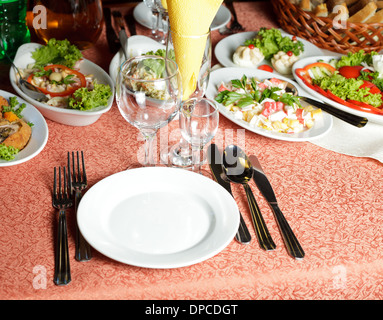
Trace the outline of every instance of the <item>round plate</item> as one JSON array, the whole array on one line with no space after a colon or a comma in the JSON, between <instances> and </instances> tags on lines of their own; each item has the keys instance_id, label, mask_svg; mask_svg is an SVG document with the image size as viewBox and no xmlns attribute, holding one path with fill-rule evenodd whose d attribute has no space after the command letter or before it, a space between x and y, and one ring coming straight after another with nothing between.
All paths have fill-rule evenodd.
<instances>
[{"instance_id":1,"label":"round plate","mask_svg":"<svg viewBox=\"0 0 383 320\"><path fill-rule=\"evenodd\" d=\"M357 110L346 106L336 102L335 101L324 96L318 92L312 89L305 85L303 81L294 73L297 68L302 68L309 64L316 62L320 60L327 62L333 59L339 59L339 56L315 56L313 57L308 57L304 59L298 61L294 64L293 69L294 78L299 84L302 88L314 97L343 111L359 116L367 118L370 121L379 124L383 124L383 116Z\"/></svg>"},{"instance_id":2,"label":"round plate","mask_svg":"<svg viewBox=\"0 0 383 320\"><path fill-rule=\"evenodd\" d=\"M32 130L32 135L30 140L25 148L15 155L15 159L8 161L0 159L0 167L3 167L15 165L25 162L33 158L41 152L45 146L47 142L48 138L48 127L45 120L38 110L24 100L16 96L20 104L25 102L26 108L22 112L23 119L27 122L33 123ZM11 97L15 96L14 94L1 90L0 91L0 96L2 96L8 100Z\"/></svg>"},{"instance_id":3,"label":"round plate","mask_svg":"<svg viewBox=\"0 0 383 320\"><path fill-rule=\"evenodd\" d=\"M321 120L317 120L312 128L299 133L283 133L275 132L258 127L254 127L244 120L235 119L232 114L223 105L219 104L219 109L220 113L230 120L242 127L250 131L270 138L289 141L309 141L321 137L329 132L333 124L333 120L332 116L325 112L323 112L323 116ZM208 86L206 96L207 97L214 100L218 93L218 87L223 82L228 82L235 79L241 79L243 75L250 77L255 77L260 80L273 77L286 81L292 82L292 80L282 76L256 69L234 68L222 68L211 72ZM295 82L294 84L298 90L298 95L311 97L303 91Z\"/></svg>"},{"instance_id":4,"label":"round plate","mask_svg":"<svg viewBox=\"0 0 383 320\"><path fill-rule=\"evenodd\" d=\"M241 33L233 34L223 39L216 45L214 53L219 63L225 67L241 67L234 63L232 58L235 51L240 45L243 45L246 40L254 38L257 34L257 32L243 32ZM317 47L311 43L301 38L298 37L296 38L304 44L304 51L302 55L302 58L310 56L314 56L323 55L322 50ZM271 61L264 60L258 65L266 64L272 67ZM293 36L280 29L282 36ZM293 78L293 75L283 75L289 78ZM279 74L276 70L274 73Z\"/></svg>"},{"instance_id":5,"label":"round plate","mask_svg":"<svg viewBox=\"0 0 383 320\"><path fill-rule=\"evenodd\" d=\"M142 25L150 29L152 26L152 14L150 8L147 7L143 1L134 8L133 15L136 21ZM231 18L231 14L229 10L225 6L221 5L217 12L217 13L211 25L211 30L215 30L220 28L224 26L229 22Z\"/></svg>"},{"instance_id":6,"label":"round plate","mask_svg":"<svg viewBox=\"0 0 383 320\"><path fill-rule=\"evenodd\" d=\"M85 193L78 208L77 219L80 231L89 244L104 255L120 262L136 266L150 268L175 268L195 264L205 260L217 254L227 246L233 239L239 227L239 210L233 198L227 191L214 181L199 174L178 168L158 167L150 167L127 170L110 176L97 183Z\"/></svg>"},{"instance_id":7,"label":"round plate","mask_svg":"<svg viewBox=\"0 0 383 320\"><path fill-rule=\"evenodd\" d=\"M17 94L36 107L41 113L45 117L56 122L73 126L87 126L97 121L103 113L109 111L112 106L114 98L114 84L107 73L100 67L94 63L84 58L80 65L80 72L86 75L93 74L98 83L106 84L110 86L112 91L112 94L106 106L102 106L86 111L54 107L37 101L33 99L24 93L17 84L16 72L14 68L10 68L10 82ZM35 43L28 43L19 47L14 60L15 65L20 69L24 69L29 64L34 62L31 53L41 46L41 44Z\"/></svg>"}]
</instances>

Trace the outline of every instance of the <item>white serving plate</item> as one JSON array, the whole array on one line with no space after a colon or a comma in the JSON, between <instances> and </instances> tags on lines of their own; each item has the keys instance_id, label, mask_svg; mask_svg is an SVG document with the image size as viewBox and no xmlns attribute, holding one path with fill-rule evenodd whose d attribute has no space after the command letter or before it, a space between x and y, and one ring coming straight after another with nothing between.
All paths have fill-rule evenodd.
<instances>
[{"instance_id":1,"label":"white serving plate","mask_svg":"<svg viewBox=\"0 0 383 320\"><path fill-rule=\"evenodd\" d=\"M83 236L93 248L108 257L117 261L131 265L148 268L175 268L187 266L201 262L212 257L222 251L233 239L239 227L239 210L232 196L222 187L214 181L202 175L184 169L164 167L145 167L125 171L114 174L98 182L86 192L79 205L77 216L78 226Z\"/></svg>"},{"instance_id":2,"label":"white serving plate","mask_svg":"<svg viewBox=\"0 0 383 320\"><path fill-rule=\"evenodd\" d=\"M244 120L236 119L233 116L222 104L219 104L219 110L221 114L233 122L246 129L257 134L271 138L280 140L300 142L312 140L323 136L329 132L333 124L333 120L332 116L325 112L323 112L323 116L321 120L317 120L312 128L302 132L290 134L275 132L258 127L254 127ZM299 96L311 96L303 93L305 92L295 83L291 79L272 73L256 69L234 68L222 68L211 72L208 87L206 93L206 97L214 100L218 93L218 88L222 81L225 83L235 79L241 79L244 74L248 77L255 77L259 80L261 80L274 77L286 81L292 82L297 87Z\"/></svg>"},{"instance_id":3,"label":"white serving plate","mask_svg":"<svg viewBox=\"0 0 383 320\"><path fill-rule=\"evenodd\" d=\"M312 57L308 57L304 59L298 61L294 64L293 69L294 78L299 84L302 88L314 97L343 111L359 116L367 118L370 121L379 124L383 124L383 116L357 110L346 106L324 96L318 92L312 89L305 85L303 81L296 75L295 70L299 68L302 68L311 63L318 62L318 60L322 60L326 63L332 59L339 59L339 56L314 56Z\"/></svg>"},{"instance_id":4,"label":"white serving plate","mask_svg":"<svg viewBox=\"0 0 383 320\"><path fill-rule=\"evenodd\" d=\"M225 67L241 67L233 62L233 55L236 49L241 45L243 45L246 40L254 38L257 34L257 32L251 32L243 32L231 35L223 39L219 42L217 44L214 51L216 57L220 64ZM298 37L296 38L304 44L304 51L301 57L303 58L311 56L317 56L323 54L322 50L310 42L304 39ZM258 64L261 65L265 64L270 66L274 69L270 61L264 60ZM293 36L281 30L280 30L283 37L287 36L291 37ZM294 75L285 75L284 76L292 79ZM277 71L272 72L281 76Z\"/></svg>"},{"instance_id":5,"label":"white serving plate","mask_svg":"<svg viewBox=\"0 0 383 320\"><path fill-rule=\"evenodd\" d=\"M16 70L11 67L9 76L11 84L17 94L37 108L45 118L64 124L74 126L87 126L97 121L103 113L109 111L113 103L114 97L114 84L107 73L100 67L87 59L86 59L81 62L80 70L84 75L93 74L99 83L107 84L111 87L112 93L107 105L103 106L87 111L76 110L53 107L35 100L31 98L22 91L17 84ZM34 62L31 55L32 52L42 46L37 43L28 43L19 47L14 60L15 65L20 69L24 69L29 64Z\"/></svg>"},{"instance_id":6,"label":"white serving plate","mask_svg":"<svg viewBox=\"0 0 383 320\"><path fill-rule=\"evenodd\" d=\"M11 166L23 163L35 157L42 151L46 144L48 139L48 127L44 118L38 110L26 101L17 96L16 96L20 104L25 103L26 107L22 112L23 119L27 122L33 123L32 130L32 135L30 140L25 148L15 155L15 159L9 161L1 160L0 158L0 167L4 167ZM11 97L15 96L14 94L1 90L0 91L0 96L2 96L8 100Z\"/></svg>"}]
</instances>

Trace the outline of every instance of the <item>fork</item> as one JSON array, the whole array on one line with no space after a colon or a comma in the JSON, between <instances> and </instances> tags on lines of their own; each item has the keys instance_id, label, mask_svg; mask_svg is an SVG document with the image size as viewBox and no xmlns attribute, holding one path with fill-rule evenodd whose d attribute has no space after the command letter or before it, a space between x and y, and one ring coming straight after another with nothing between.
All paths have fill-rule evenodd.
<instances>
[{"instance_id":1,"label":"fork","mask_svg":"<svg viewBox=\"0 0 383 320\"><path fill-rule=\"evenodd\" d=\"M58 168L58 187L57 184L57 171L55 166L54 169L54 181L52 197L52 206L59 210L58 228L56 252L55 253L55 262L54 283L57 285L67 285L71 280L69 256L66 217L66 209L72 206L73 202L69 193L68 177L66 173L65 167L63 167L63 185L62 182L61 167Z\"/></svg>"},{"instance_id":2,"label":"fork","mask_svg":"<svg viewBox=\"0 0 383 320\"><path fill-rule=\"evenodd\" d=\"M229 28L225 28L225 29L219 32L223 35L236 33L242 31L246 30L245 29L238 21L236 13L233 5L233 1L231 0L230 0L226 2L226 3L227 8L229 9L233 17L233 20Z\"/></svg>"},{"instance_id":3,"label":"fork","mask_svg":"<svg viewBox=\"0 0 383 320\"><path fill-rule=\"evenodd\" d=\"M77 210L82 196L82 192L87 186L87 180L85 168L85 164L83 151L81 151L82 164L82 168L80 170L80 164L79 153L77 150L76 164L75 161L74 152L72 152L72 160L71 162L70 152L68 152L68 168L70 180L71 192L75 193L74 197L75 211L77 217ZM76 222L76 245L75 256L76 260L81 261L87 261L91 259L92 255L90 245L86 241L82 235ZM72 174L71 171L71 163L72 165Z\"/></svg>"}]
</instances>

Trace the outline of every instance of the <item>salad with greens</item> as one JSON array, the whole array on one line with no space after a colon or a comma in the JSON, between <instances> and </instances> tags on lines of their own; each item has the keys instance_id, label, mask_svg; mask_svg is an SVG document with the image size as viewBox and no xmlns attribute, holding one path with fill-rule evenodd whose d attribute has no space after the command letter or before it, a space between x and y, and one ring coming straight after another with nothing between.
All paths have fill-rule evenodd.
<instances>
[{"instance_id":1,"label":"salad with greens","mask_svg":"<svg viewBox=\"0 0 383 320\"><path fill-rule=\"evenodd\" d=\"M376 52L366 53L362 50L356 53L349 53L339 59L334 58L329 61L319 61L307 65L303 68L296 69L296 74L309 88L318 92L328 98L348 107L361 111L379 115L383 115L383 55L380 55Z\"/></svg>"},{"instance_id":2,"label":"salad with greens","mask_svg":"<svg viewBox=\"0 0 383 320\"><path fill-rule=\"evenodd\" d=\"M81 51L67 40L57 40L53 38L49 40L47 44L37 49L32 54L32 58L36 61L28 65L26 69L22 70L22 75L24 79L35 86L46 95L49 99L46 103L47 105L63 108L75 109L83 111L106 105L110 96L112 95L112 91L109 85L98 83L94 76L90 74L84 74L80 71L80 67L83 57Z\"/></svg>"}]
</instances>

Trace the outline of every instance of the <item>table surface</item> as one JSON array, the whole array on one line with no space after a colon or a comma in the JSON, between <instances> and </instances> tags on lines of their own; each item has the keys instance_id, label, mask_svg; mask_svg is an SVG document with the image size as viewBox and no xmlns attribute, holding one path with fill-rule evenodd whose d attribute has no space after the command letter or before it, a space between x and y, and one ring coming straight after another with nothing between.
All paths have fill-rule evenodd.
<instances>
[{"instance_id":1,"label":"table surface","mask_svg":"<svg viewBox=\"0 0 383 320\"><path fill-rule=\"evenodd\" d=\"M251 185L277 248L269 253L259 249L243 189L233 185L235 198L253 237L252 244L242 245L234 240L221 252L208 260L191 266L175 269L147 269L116 262L93 249L93 259L88 262L77 262L74 258L75 216L68 214L68 232L72 280L69 285L57 287L53 282L57 214L51 205L53 167L65 164L67 151L84 150L89 187L104 178L121 171L137 162L137 150L142 150L143 141L138 132L123 119L114 101L113 108L92 125L85 127L71 127L47 120L49 135L48 143L40 154L26 163L0 169L0 299L7 299L196 299L383 299L382 209L383 169L381 162L367 158L357 158L332 152L308 142L288 142L271 139L246 131L245 136L246 151L257 155L274 188L281 208L306 252L305 258L299 261L291 258L287 253L274 218L266 202L260 195L254 184ZM257 31L261 27L278 27L269 1L234 3L240 21L248 31ZM83 55L107 71L113 55L109 50L104 29L95 46L84 51ZM221 116L220 129L226 144L237 141L243 132L240 127ZM1 66L1 89L14 93L8 78L9 64ZM213 46L224 37L217 31L212 31ZM150 31L137 23L137 34L148 35ZM173 121L166 130L177 130L177 122Z\"/></svg>"}]
</instances>

